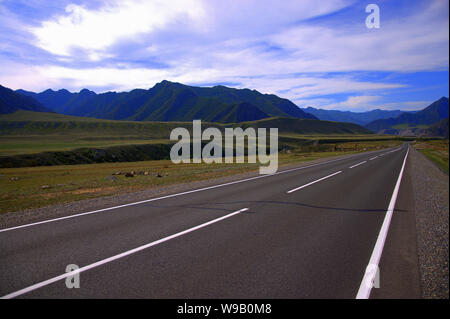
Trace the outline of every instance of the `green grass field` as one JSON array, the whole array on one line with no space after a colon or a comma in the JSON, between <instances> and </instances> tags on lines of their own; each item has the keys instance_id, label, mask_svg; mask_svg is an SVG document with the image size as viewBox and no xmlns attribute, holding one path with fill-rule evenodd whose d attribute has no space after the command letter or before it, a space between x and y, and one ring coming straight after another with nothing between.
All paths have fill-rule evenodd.
<instances>
[{"instance_id":1,"label":"green grass field","mask_svg":"<svg viewBox=\"0 0 450 319\"><path fill-rule=\"evenodd\" d=\"M5 156L27 154L32 154L51 151L67 151L82 148L105 148L114 146L127 145L153 144L164 143L168 143L171 141L164 139L138 139L137 137L125 138L110 137L108 138L97 136L99 137L53 136L44 136L40 135L36 136L29 135L27 136L10 136L8 137L0 136L0 155Z\"/></svg>"},{"instance_id":2,"label":"green grass field","mask_svg":"<svg viewBox=\"0 0 450 319\"><path fill-rule=\"evenodd\" d=\"M13 168L0 169L0 213L40 207L60 203L124 193L193 181L203 180L257 170L261 164L182 164L176 165L169 161L154 161L135 162L121 163L109 163L82 165ZM280 165L300 163L317 159L361 152L396 146L403 142L396 140L380 141L349 142L332 144L333 151L327 150L323 151L305 152L297 150L282 152L279 156ZM123 175L111 175L118 172L148 172L150 175L138 175L129 179Z\"/></svg>"},{"instance_id":3,"label":"green grass field","mask_svg":"<svg viewBox=\"0 0 450 319\"><path fill-rule=\"evenodd\" d=\"M426 141L422 140L418 140L414 145L415 148L439 166L444 172L449 173L449 140L430 140Z\"/></svg>"},{"instance_id":4,"label":"green grass field","mask_svg":"<svg viewBox=\"0 0 450 319\"><path fill-rule=\"evenodd\" d=\"M137 122L104 120L63 115L59 114L19 111L12 114L0 115L0 156L5 156L36 153L50 151L65 151L88 147L102 148L121 145L132 145L162 143L168 143L171 131L178 127L184 127L192 132L192 122ZM215 127L222 131L227 127L234 127L239 126L244 127L263 128L278 127L280 136L293 137L297 139L315 139L325 137L345 138L352 134L369 138L374 135L363 128L353 124L286 118L271 118L263 120L236 124L202 123L202 128Z\"/></svg>"},{"instance_id":5,"label":"green grass field","mask_svg":"<svg viewBox=\"0 0 450 319\"><path fill-rule=\"evenodd\" d=\"M429 127L429 125L422 125L424 124L417 125L403 124L399 124L392 127L394 129L411 129L416 128L421 129L425 129Z\"/></svg>"},{"instance_id":6,"label":"green grass field","mask_svg":"<svg viewBox=\"0 0 450 319\"><path fill-rule=\"evenodd\" d=\"M193 123L179 122L136 122L104 120L63 115L59 114L20 111L12 114L0 115L0 156L7 156L27 154L34 154L44 152L68 151L83 148L105 148L114 146L152 144L169 143L170 132L176 127L186 127L191 131ZM364 129L354 124L283 118L270 118L262 120L237 124L202 123L202 128L215 127L223 131L227 127L244 127L263 128L278 127L280 137L289 139L288 144L298 144L304 142L319 140L324 143L331 140L335 142L343 140L386 140L399 138L391 136L378 136L374 134L370 134Z\"/></svg>"}]
</instances>

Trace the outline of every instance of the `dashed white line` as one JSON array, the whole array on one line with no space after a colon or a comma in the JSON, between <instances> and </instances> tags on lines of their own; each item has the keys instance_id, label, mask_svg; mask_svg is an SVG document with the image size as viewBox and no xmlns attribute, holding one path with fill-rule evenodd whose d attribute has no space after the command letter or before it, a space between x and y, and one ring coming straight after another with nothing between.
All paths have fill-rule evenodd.
<instances>
[{"instance_id":1,"label":"dashed white line","mask_svg":"<svg viewBox=\"0 0 450 319\"><path fill-rule=\"evenodd\" d=\"M368 160L370 161L374 160L379 157L377 156L375 157L374 157Z\"/></svg>"},{"instance_id":2,"label":"dashed white line","mask_svg":"<svg viewBox=\"0 0 450 319\"><path fill-rule=\"evenodd\" d=\"M317 180L304 185L297 188L291 190L287 192L289 194L299 190L307 187L324 180L339 174L343 171L339 171L339 172L334 173L324 177Z\"/></svg>"},{"instance_id":3,"label":"dashed white line","mask_svg":"<svg viewBox=\"0 0 450 319\"><path fill-rule=\"evenodd\" d=\"M367 163L367 161L363 161L363 162L357 164L349 167L351 169L355 168L363 164Z\"/></svg>"},{"instance_id":4,"label":"dashed white line","mask_svg":"<svg viewBox=\"0 0 450 319\"><path fill-rule=\"evenodd\" d=\"M378 267L388 232L390 224L395 207L396 202L400 186L406 163L407 158L409 153L409 147L405 156L402 167L397 180L384 220L371 256L359 289L357 294L356 299L368 299L370 296L371 290L373 286L375 278L377 274Z\"/></svg>"},{"instance_id":5,"label":"dashed white line","mask_svg":"<svg viewBox=\"0 0 450 319\"><path fill-rule=\"evenodd\" d=\"M177 233L152 242L127 251L80 268L74 271L63 274L41 282L28 287L9 294L2 297L0 299L11 299L35 290L80 273L100 266L136 253L151 247L181 236L199 229L218 222L231 217L235 215L239 214L248 210L248 208L244 208L242 209L221 217L199 225Z\"/></svg>"}]
</instances>

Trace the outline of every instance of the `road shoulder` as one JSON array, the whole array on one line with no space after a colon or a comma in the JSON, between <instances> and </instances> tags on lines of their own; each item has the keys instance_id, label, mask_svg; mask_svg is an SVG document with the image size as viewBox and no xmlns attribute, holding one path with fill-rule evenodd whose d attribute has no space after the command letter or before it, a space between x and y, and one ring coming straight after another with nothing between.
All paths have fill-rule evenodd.
<instances>
[{"instance_id":1,"label":"road shoulder","mask_svg":"<svg viewBox=\"0 0 450 319\"><path fill-rule=\"evenodd\" d=\"M410 298L449 299L449 272L448 268L449 252L449 176L439 169L434 163L411 146L407 164L395 210L380 265L380 275L381 287L373 290L372 298Z\"/></svg>"},{"instance_id":2,"label":"road shoulder","mask_svg":"<svg viewBox=\"0 0 450 319\"><path fill-rule=\"evenodd\" d=\"M443 172L432 162L423 155L413 148L411 148L410 170L412 171L412 184L415 197L414 198L417 233L417 243L419 264L420 268L422 292L422 297L428 299L434 299L449 298L449 270L448 266L449 260L449 176Z\"/></svg>"}]
</instances>

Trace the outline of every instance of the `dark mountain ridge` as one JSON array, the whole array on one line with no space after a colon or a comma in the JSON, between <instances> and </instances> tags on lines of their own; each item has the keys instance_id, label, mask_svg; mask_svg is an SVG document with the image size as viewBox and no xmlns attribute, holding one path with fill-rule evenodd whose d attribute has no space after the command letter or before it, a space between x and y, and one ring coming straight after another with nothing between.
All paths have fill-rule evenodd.
<instances>
[{"instance_id":1,"label":"dark mountain ridge","mask_svg":"<svg viewBox=\"0 0 450 319\"><path fill-rule=\"evenodd\" d=\"M41 112L52 112L52 110L46 107L37 101L32 97L23 95L0 85L0 114L4 114L13 113L19 110L23 110Z\"/></svg>"},{"instance_id":2,"label":"dark mountain ridge","mask_svg":"<svg viewBox=\"0 0 450 319\"><path fill-rule=\"evenodd\" d=\"M248 121L277 116L307 119L317 119L316 117L303 111L290 101L279 97L275 95L263 94L255 90L229 88L224 86L206 87L196 87L167 81L163 81L148 90L136 89L129 92L108 92L100 94L84 89L78 93L71 93L66 90L53 91L49 90L40 93L36 93L20 90L19 93L32 97L56 112L68 115L91 117L101 119L144 121L189 121L196 119L213 122L237 122Z\"/></svg>"}]
</instances>

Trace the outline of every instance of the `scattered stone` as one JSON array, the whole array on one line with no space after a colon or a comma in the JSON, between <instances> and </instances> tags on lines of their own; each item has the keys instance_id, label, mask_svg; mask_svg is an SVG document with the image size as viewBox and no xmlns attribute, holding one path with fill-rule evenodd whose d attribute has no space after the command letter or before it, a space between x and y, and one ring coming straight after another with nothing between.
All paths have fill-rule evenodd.
<instances>
[{"instance_id":1,"label":"scattered stone","mask_svg":"<svg viewBox=\"0 0 450 319\"><path fill-rule=\"evenodd\" d=\"M134 172L128 172L125 174L126 175L124 176L130 178L128 177L133 177L136 176L132 173Z\"/></svg>"},{"instance_id":2,"label":"scattered stone","mask_svg":"<svg viewBox=\"0 0 450 319\"><path fill-rule=\"evenodd\" d=\"M59 187L63 187L66 185L64 184L58 184L55 186Z\"/></svg>"},{"instance_id":3,"label":"scattered stone","mask_svg":"<svg viewBox=\"0 0 450 319\"><path fill-rule=\"evenodd\" d=\"M148 176L149 174L148 170L147 172L146 170L144 173L145 176Z\"/></svg>"},{"instance_id":4,"label":"scattered stone","mask_svg":"<svg viewBox=\"0 0 450 319\"><path fill-rule=\"evenodd\" d=\"M134 171L129 172L133 175L136 175L136 172Z\"/></svg>"},{"instance_id":5,"label":"scattered stone","mask_svg":"<svg viewBox=\"0 0 450 319\"><path fill-rule=\"evenodd\" d=\"M159 178L162 178L163 176L158 173L157 174L156 176Z\"/></svg>"},{"instance_id":6,"label":"scattered stone","mask_svg":"<svg viewBox=\"0 0 450 319\"><path fill-rule=\"evenodd\" d=\"M48 185L44 185L40 187L42 188L40 189L46 190L44 189L48 189L52 188Z\"/></svg>"},{"instance_id":7,"label":"scattered stone","mask_svg":"<svg viewBox=\"0 0 450 319\"><path fill-rule=\"evenodd\" d=\"M120 175L124 174L120 171L118 172L111 174L113 175Z\"/></svg>"},{"instance_id":8,"label":"scattered stone","mask_svg":"<svg viewBox=\"0 0 450 319\"><path fill-rule=\"evenodd\" d=\"M20 179L17 177L13 177L9 180L13 181L17 181Z\"/></svg>"},{"instance_id":9,"label":"scattered stone","mask_svg":"<svg viewBox=\"0 0 450 319\"><path fill-rule=\"evenodd\" d=\"M115 176L108 176L107 179L114 182L118 180L119 179Z\"/></svg>"}]
</instances>

